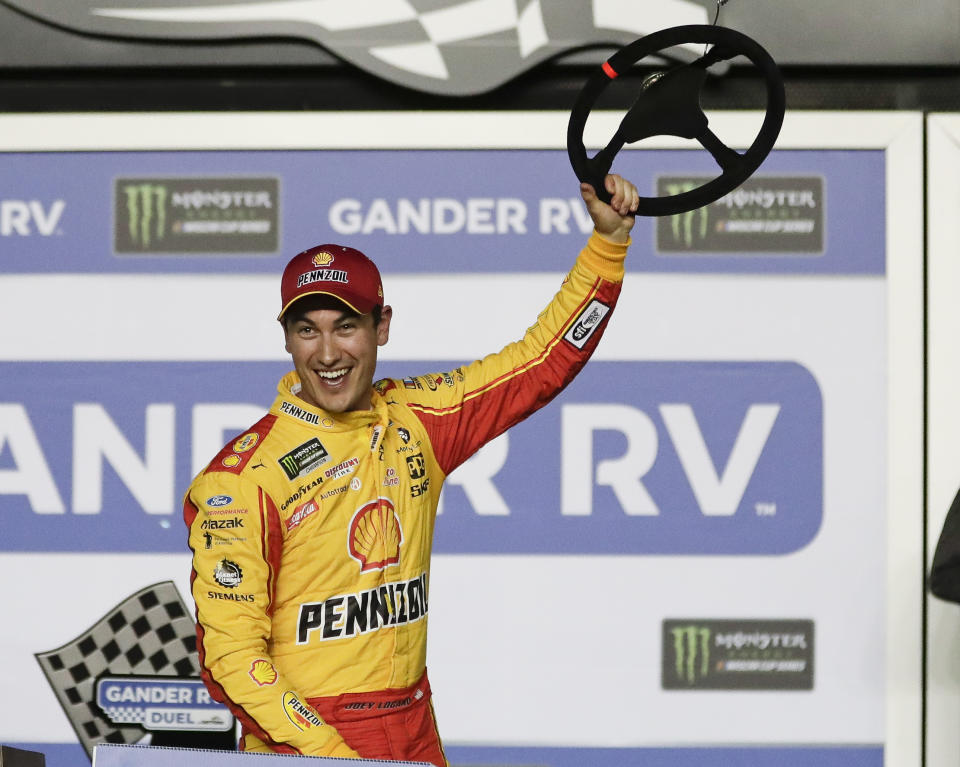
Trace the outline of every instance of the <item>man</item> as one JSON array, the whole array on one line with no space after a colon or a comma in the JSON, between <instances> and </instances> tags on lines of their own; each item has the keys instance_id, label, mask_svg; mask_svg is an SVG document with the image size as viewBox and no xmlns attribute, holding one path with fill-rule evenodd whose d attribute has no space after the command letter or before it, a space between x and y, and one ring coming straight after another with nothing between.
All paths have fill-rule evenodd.
<instances>
[{"instance_id":1,"label":"man","mask_svg":"<svg viewBox=\"0 0 960 767\"><path fill-rule=\"evenodd\" d=\"M384 304L379 272L372 262L353 248L323 244L296 255L281 278L281 321L295 370L280 380L279 395L267 415L222 450L190 486L183 506L193 557L192 592L197 605L198 647L203 677L214 698L227 704L243 725L242 750L418 761L447 765L436 727L425 666L430 553L437 502L444 478L483 445L551 400L579 371L595 348L619 293L625 255L638 201L637 188L614 174L604 180L612 201L605 205L586 183L580 191L596 228L560 290L523 339L492 355L449 372L373 383L378 346L388 342L392 308Z\"/></svg>"}]
</instances>

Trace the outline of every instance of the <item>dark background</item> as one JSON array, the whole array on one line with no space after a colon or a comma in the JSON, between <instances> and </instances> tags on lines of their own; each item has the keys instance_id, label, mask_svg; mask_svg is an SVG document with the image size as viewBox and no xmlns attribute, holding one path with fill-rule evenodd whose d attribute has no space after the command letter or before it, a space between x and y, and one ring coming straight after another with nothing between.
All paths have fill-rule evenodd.
<instances>
[{"instance_id":1,"label":"dark background","mask_svg":"<svg viewBox=\"0 0 960 767\"><path fill-rule=\"evenodd\" d=\"M339 60L314 43L289 39L192 43L118 39L83 34L57 27L0 4L0 112L300 110L570 110L582 85L613 49L578 52L540 65L487 94L456 97L432 95L381 80ZM811 64L818 56L793 54L784 31L782 40L768 33L756 37L778 61L785 80L788 110L960 110L960 60L951 48L936 52L937 64L908 62L924 60L922 55L897 55L897 39L877 39L874 49L855 58L878 63L846 65L835 63ZM765 107L764 83L751 67L731 66L726 74L709 79L700 101L704 109L759 109ZM632 103L642 71L636 69L619 88L608 87L595 106L602 108L627 107ZM750 6L730 4L724 10L720 22L751 35ZM836 60L841 54L824 46L823 61ZM945 39L960 41L948 28ZM883 64L906 58L907 63ZM926 20L936 28L936 17ZM817 34L813 25L806 32Z\"/></svg>"}]
</instances>

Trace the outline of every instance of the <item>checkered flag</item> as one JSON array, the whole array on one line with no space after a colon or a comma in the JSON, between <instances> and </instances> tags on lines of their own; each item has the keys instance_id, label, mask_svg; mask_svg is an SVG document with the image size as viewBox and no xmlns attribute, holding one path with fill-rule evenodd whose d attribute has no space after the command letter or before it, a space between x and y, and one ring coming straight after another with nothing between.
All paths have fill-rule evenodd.
<instances>
[{"instance_id":1,"label":"checkered flag","mask_svg":"<svg viewBox=\"0 0 960 767\"><path fill-rule=\"evenodd\" d=\"M200 671L196 651L195 624L173 582L167 581L150 586L134 594L111 610L88 630L70 642L54 650L36 654L39 664L91 760L94 746L99 743L131 744L143 739L145 731L137 725L118 726L111 723L97 707L95 686L97 678L104 674L179 677L199 677Z\"/></svg>"},{"instance_id":2,"label":"checkered flag","mask_svg":"<svg viewBox=\"0 0 960 767\"><path fill-rule=\"evenodd\" d=\"M89 33L123 37L184 40L294 37L316 42L337 56L381 78L422 91L464 96L491 90L541 62L571 50L588 46L619 47L660 29L685 24L705 24L716 0L545 0L379 0L370 3L347 0L89 0L0 0L58 25Z\"/></svg>"}]
</instances>

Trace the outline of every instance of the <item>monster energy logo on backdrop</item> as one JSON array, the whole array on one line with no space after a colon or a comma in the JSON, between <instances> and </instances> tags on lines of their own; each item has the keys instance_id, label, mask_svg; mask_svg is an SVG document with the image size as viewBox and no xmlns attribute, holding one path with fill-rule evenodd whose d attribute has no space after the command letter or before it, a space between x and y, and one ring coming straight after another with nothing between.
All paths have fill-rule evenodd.
<instances>
[{"instance_id":1,"label":"monster energy logo on backdrop","mask_svg":"<svg viewBox=\"0 0 960 767\"><path fill-rule=\"evenodd\" d=\"M662 623L662 688L670 690L778 690L813 689L813 659L814 623L808 620L667 619Z\"/></svg>"},{"instance_id":2,"label":"monster energy logo on backdrop","mask_svg":"<svg viewBox=\"0 0 960 767\"><path fill-rule=\"evenodd\" d=\"M154 238L158 241L163 239L166 232L166 222L168 191L166 186L147 183L142 184L128 184L123 187L124 199L128 220L128 232L131 242L139 245L145 250L150 248Z\"/></svg>"},{"instance_id":3,"label":"monster energy logo on backdrop","mask_svg":"<svg viewBox=\"0 0 960 767\"><path fill-rule=\"evenodd\" d=\"M676 678L692 686L698 680L706 677L709 669L711 632L709 628L693 624L684 626L675 626L670 629L675 657L675 668Z\"/></svg>"},{"instance_id":4,"label":"monster energy logo on backdrop","mask_svg":"<svg viewBox=\"0 0 960 767\"><path fill-rule=\"evenodd\" d=\"M277 252L279 240L278 179L267 178L119 178L114 183L115 234L115 252L121 254Z\"/></svg>"},{"instance_id":5,"label":"monster energy logo on backdrop","mask_svg":"<svg viewBox=\"0 0 960 767\"><path fill-rule=\"evenodd\" d=\"M686 249L692 249L695 243L699 243L706 240L708 232L709 205L668 217L673 243L682 243ZM673 196L691 191L699 186L701 182L686 180L673 181L665 179L661 191L658 179L658 196L666 195Z\"/></svg>"},{"instance_id":6,"label":"monster energy logo on backdrop","mask_svg":"<svg viewBox=\"0 0 960 767\"><path fill-rule=\"evenodd\" d=\"M673 216L657 218L657 252L663 255L726 253L747 254L784 253L822 255L824 248L824 179L820 177L753 177L722 198L706 206ZM708 182L708 177L671 177L657 178L657 196L675 195L687 192Z\"/></svg>"}]
</instances>

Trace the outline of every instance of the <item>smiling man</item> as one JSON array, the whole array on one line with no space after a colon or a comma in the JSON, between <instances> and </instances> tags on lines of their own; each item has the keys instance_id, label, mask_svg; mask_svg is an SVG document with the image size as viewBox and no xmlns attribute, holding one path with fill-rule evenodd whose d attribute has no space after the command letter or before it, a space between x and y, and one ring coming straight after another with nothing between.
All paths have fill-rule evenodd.
<instances>
[{"instance_id":1,"label":"smiling man","mask_svg":"<svg viewBox=\"0 0 960 767\"><path fill-rule=\"evenodd\" d=\"M362 252L340 245L316 245L292 258L281 278L281 322L294 369L279 382L277 400L263 418L225 446L190 486L183 505L193 557L192 590L197 608L198 646L203 678L213 697L229 706L243 726L240 748L250 751L427 762L442 767L447 764L437 730L425 665L431 547L437 504L444 479L479 448L550 401L572 380L594 351L618 297L638 196L635 186L614 174L605 178L611 204L601 202L587 184L580 191L596 228L557 294L522 339L481 360L444 372L374 382L378 348L388 342L392 308L385 304L379 270Z\"/></svg>"}]
</instances>

